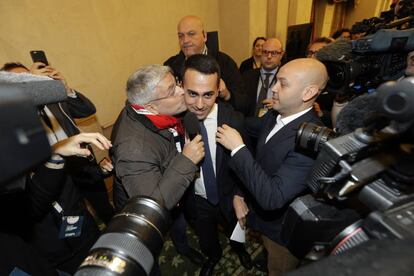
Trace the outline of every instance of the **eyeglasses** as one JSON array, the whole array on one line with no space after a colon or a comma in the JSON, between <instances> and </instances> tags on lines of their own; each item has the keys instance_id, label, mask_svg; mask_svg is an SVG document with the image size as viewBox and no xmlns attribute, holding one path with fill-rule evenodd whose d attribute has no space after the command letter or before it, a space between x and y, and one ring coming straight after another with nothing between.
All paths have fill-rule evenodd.
<instances>
[{"instance_id":1,"label":"eyeglasses","mask_svg":"<svg viewBox=\"0 0 414 276\"><path fill-rule=\"evenodd\" d=\"M272 57L275 57L282 54L284 52L282 51L272 51L262 50L262 54L266 56L268 56L270 53Z\"/></svg>"},{"instance_id":2,"label":"eyeglasses","mask_svg":"<svg viewBox=\"0 0 414 276\"><path fill-rule=\"evenodd\" d=\"M168 94L166 96L154 99L149 101L148 103L165 99L170 98L174 96L177 89L177 87L178 85L174 83L174 86L170 86L168 89Z\"/></svg>"}]
</instances>

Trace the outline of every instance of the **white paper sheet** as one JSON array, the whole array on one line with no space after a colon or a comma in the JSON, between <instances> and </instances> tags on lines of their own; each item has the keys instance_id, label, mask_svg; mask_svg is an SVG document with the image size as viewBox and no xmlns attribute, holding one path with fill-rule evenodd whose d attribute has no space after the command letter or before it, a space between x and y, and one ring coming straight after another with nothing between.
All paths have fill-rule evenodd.
<instances>
[{"instance_id":1,"label":"white paper sheet","mask_svg":"<svg viewBox=\"0 0 414 276\"><path fill-rule=\"evenodd\" d=\"M234 229L230 238L230 239L241 243L245 243L245 230L241 228L241 226L238 221Z\"/></svg>"}]
</instances>

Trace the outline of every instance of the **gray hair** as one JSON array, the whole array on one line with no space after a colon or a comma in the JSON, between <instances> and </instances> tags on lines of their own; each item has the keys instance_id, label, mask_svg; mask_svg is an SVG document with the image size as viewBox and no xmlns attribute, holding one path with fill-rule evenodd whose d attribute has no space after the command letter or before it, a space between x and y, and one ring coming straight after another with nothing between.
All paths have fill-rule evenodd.
<instances>
[{"instance_id":1,"label":"gray hair","mask_svg":"<svg viewBox=\"0 0 414 276\"><path fill-rule=\"evenodd\" d=\"M141 67L129 77L126 86L127 95L129 102L133 104L144 105L157 98L158 96L155 90L158 84L168 73L172 73L171 69L167 66L154 64L152 65L146 65Z\"/></svg>"}]
</instances>

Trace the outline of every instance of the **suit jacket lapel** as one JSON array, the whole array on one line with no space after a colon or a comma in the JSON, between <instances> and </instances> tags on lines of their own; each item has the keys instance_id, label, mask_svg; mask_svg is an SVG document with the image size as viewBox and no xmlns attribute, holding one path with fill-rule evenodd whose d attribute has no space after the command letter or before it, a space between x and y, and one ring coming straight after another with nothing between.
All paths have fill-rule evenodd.
<instances>
[{"instance_id":1,"label":"suit jacket lapel","mask_svg":"<svg viewBox=\"0 0 414 276\"><path fill-rule=\"evenodd\" d=\"M313 121L312 118L316 115L312 109L298 118L292 121L279 130L278 132L271 137L267 143L264 142L266 138L275 125L277 114L274 118L274 122L273 125L269 123L264 133L266 135L261 135L258 145L258 147L260 142L260 149L258 149L257 160L263 157L264 153L268 151L276 145L282 141L292 136L292 135L296 135L297 130L298 130L301 123L306 122Z\"/></svg>"},{"instance_id":2,"label":"suit jacket lapel","mask_svg":"<svg viewBox=\"0 0 414 276\"><path fill-rule=\"evenodd\" d=\"M260 69L255 69L252 74L253 74L253 78L251 82L249 82L251 86L250 91L251 91L250 98L250 103L256 103L257 97L257 92L260 75Z\"/></svg>"},{"instance_id":3,"label":"suit jacket lapel","mask_svg":"<svg viewBox=\"0 0 414 276\"><path fill-rule=\"evenodd\" d=\"M218 143L217 142L216 151L216 177L218 177L220 172L220 170L222 167L222 163L223 149L224 151L223 146L222 146ZM221 106L219 103L217 106L218 110L217 119L217 128L225 123L227 123L223 120L229 116L226 116L226 109L221 107Z\"/></svg>"},{"instance_id":4,"label":"suit jacket lapel","mask_svg":"<svg viewBox=\"0 0 414 276\"><path fill-rule=\"evenodd\" d=\"M262 128L262 130L257 142L256 153L256 158L258 158L263 155L263 153L265 150L265 145L266 147L265 140L266 138L270 132L274 127L276 123L276 120L278 113L273 111L268 113L270 115L265 115L267 119L263 122L264 124Z\"/></svg>"},{"instance_id":5,"label":"suit jacket lapel","mask_svg":"<svg viewBox=\"0 0 414 276\"><path fill-rule=\"evenodd\" d=\"M65 116L60 109L58 103L54 103L56 104L50 104L46 105L51 112L54 116L58 122L61 127L64 131L68 137L75 135L79 133L76 129L78 127L74 126L72 127L68 126L69 122L69 119L64 117Z\"/></svg>"},{"instance_id":6,"label":"suit jacket lapel","mask_svg":"<svg viewBox=\"0 0 414 276\"><path fill-rule=\"evenodd\" d=\"M247 98L246 108L247 116L255 116L256 105L257 97L257 92L260 74L260 69L254 69L254 70L247 72L246 76L244 77L245 79Z\"/></svg>"}]
</instances>

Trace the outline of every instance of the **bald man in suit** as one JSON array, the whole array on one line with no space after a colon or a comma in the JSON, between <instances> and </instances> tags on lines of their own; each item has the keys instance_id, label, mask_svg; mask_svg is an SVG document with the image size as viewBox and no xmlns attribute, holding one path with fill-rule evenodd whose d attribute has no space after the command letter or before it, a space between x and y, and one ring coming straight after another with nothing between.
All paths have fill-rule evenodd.
<instances>
[{"instance_id":1,"label":"bald man in suit","mask_svg":"<svg viewBox=\"0 0 414 276\"><path fill-rule=\"evenodd\" d=\"M289 204L297 197L306 192L307 188L305 182L306 177L313 165L314 159L301 153L295 146L295 137L300 125L304 122L310 122L322 124L312 107L321 90L325 87L328 77L325 66L317 60L307 58L293 60L282 66L277 75L277 82L272 88L273 110L261 118L254 118L248 125L250 133L257 135L258 140L255 158L248 150L238 132L234 129L226 125L217 128L217 142L231 151L230 166L236 173L255 200L250 209L252 214L249 226L261 232L264 245L268 253L268 265L269 275L281 275L297 266L298 260L285 248L280 236L283 217Z\"/></svg>"}]
</instances>

